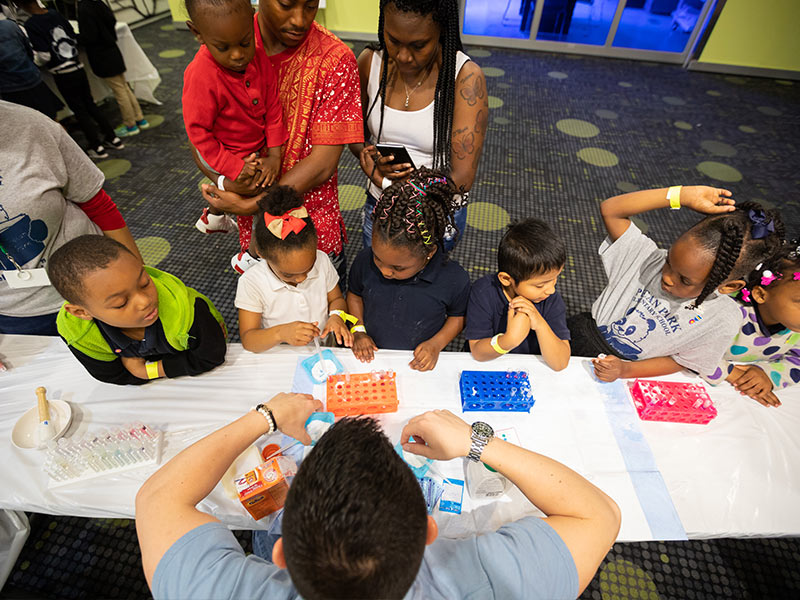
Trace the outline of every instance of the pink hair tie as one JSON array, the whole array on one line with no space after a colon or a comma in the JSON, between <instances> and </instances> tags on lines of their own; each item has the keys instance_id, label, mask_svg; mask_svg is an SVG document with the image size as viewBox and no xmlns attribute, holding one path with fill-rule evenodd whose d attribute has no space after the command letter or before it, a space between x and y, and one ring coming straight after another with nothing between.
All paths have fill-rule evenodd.
<instances>
[{"instance_id":1,"label":"pink hair tie","mask_svg":"<svg viewBox=\"0 0 800 600\"><path fill-rule=\"evenodd\" d=\"M761 281L761 286L767 286L779 278L779 277L768 270L764 270L762 274Z\"/></svg>"},{"instance_id":2,"label":"pink hair tie","mask_svg":"<svg viewBox=\"0 0 800 600\"><path fill-rule=\"evenodd\" d=\"M794 272L793 275L793 280L800 280L800 272Z\"/></svg>"},{"instance_id":3,"label":"pink hair tie","mask_svg":"<svg viewBox=\"0 0 800 600\"><path fill-rule=\"evenodd\" d=\"M750 291L746 288L742 288L741 292L742 296L742 298L745 302L750 303L751 299L751 295Z\"/></svg>"}]
</instances>

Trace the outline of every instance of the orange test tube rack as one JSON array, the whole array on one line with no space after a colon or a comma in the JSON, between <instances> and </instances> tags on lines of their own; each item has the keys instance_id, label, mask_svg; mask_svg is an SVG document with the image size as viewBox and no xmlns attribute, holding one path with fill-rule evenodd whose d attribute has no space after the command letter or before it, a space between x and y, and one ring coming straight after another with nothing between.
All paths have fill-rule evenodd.
<instances>
[{"instance_id":1,"label":"orange test tube rack","mask_svg":"<svg viewBox=\"0 0 800 600\"><path fill-rule=\"evenodd\" d=\"M371 373L339 374L329 376L327 380L327 410L337 417L396 412L398 408L398 403L396 383L396 373L392 371L376 371Z\"/></svg>"}]
</instances>

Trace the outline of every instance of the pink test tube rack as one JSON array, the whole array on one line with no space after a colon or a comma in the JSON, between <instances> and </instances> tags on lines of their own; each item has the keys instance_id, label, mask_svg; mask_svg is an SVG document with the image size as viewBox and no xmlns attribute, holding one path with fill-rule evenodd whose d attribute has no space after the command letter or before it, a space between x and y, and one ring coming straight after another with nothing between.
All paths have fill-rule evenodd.
<instances>
[{"instance_id":1,"label":"pink test tube rack","mask_svg":"<svg viewBox=\"0 0 800 600\"><path fill-rule=\"evenodd\" d=\"M707 424L717 416L717 410L703 385L664 381L643 380L637 379L628 385L633 401L640 418L644 420L668 422Z\"/></svg>"}]
</instances>

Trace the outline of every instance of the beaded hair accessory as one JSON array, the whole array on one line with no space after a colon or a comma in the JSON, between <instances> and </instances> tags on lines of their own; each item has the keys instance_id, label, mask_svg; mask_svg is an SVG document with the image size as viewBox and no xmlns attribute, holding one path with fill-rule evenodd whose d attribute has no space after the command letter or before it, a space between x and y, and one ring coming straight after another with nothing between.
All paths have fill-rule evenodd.
<instances>
[{"instance_id":1,"label":"beaded hair accessory","mask_svg":"<svg viewBox=\"0 0 800 600\"><path fill-rule=\"evenodd\" d=\"M422 198L427 196L427 190L433 185L439 183L447 183L447 179L443 177L433 177L424 182L416 183L412 181L407 181L401 186L400 190L413 189L409 198L415 202L407 208L404 220L407 226L406 230L410 235L416 227L425 246L429 246L434 244L432 236L425 225L422 203ZM380 221L386 221L390 219L390 212L396 201L399 196L399 190L390 196L381 198L387 204L383 208L382 213L378 217Z\"/></svg>"}]
</instances>

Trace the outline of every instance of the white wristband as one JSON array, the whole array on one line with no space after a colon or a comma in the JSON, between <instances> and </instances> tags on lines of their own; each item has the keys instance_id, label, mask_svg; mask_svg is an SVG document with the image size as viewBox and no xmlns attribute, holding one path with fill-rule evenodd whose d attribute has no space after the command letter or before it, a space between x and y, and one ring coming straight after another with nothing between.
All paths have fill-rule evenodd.
<instances>
[{"instance_id":1,"label":"white wristband","mask_svg":"<svg viewBox=\"0 0 800 600\"><path fill-rule=\"evenodd\" d=\"M224 184L225 175L220 174L217 180L217 188L222 191L225 191Z\"/></svg>"},{"instance_id":2,"label":"white wristband","mask_svg":"<svg viewBox=\"0 0 800 600\"><path fill-rule=\"evenodd\" d=\"M381 188L384 190L391 186L392 185L392 181L385 177L382 180Z\"/></svg>"}]
</instances>

